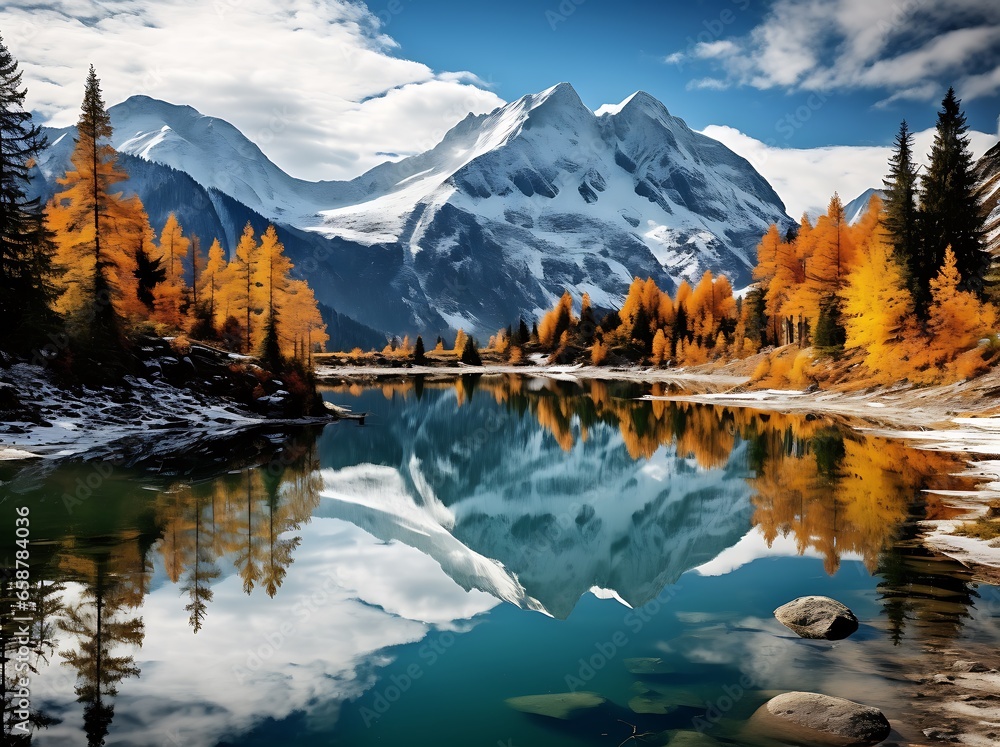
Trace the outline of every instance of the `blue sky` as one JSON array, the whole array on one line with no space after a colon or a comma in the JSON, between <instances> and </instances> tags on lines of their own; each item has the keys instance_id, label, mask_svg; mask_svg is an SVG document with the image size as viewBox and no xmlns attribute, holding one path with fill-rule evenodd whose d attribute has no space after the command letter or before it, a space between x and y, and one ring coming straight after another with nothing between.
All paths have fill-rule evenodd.
<instances>
[{"instance_id":1,"label":"blue sky","mask_svg":"<svg viewBox=\"0 0 1000 747\"><path fill-rule=\"evenodd\" d=\"M706 0L691 2L608 0L370 0L83 0L0 0L0 33L21 64L28 89L28 105L46 125L65 126L76 121L88 64L95 64L109 105L141 93L231 121L283 169L303 179L350 179L394 155L426 151L469 112L484 113L524 95L568 80L591 108L617 103L635 90L647 90L692 127L718 139L749 160L771 182L793 215L823 206L835 189L848 199L881 182L893 137L903 116L917 133L918 154L929 148L937 108L948 85L956 86L973 129L973 151L977 156L996 142L1000 109L1000 2L989 0Z\"/></svg>"},{"instance_id":2,"label":"blue sky","mask_svg":"<svg viewBox=\"0 0 1000 747\"><path fill-rule=\"evenodd\" d=\"M698 58L698 51L718 42L746 44L748 37L774 17L775 3L756 0L700 0L696 2L629 2L622 0L512 0L477 3L460 0L376 0L368 7L385 21L385 30L400 44L399 55L421 60L437 69L465 69L474 72L504 99L511 100L563 80L571 82L589 107L618 101L637 89L650 92L697 130L711 124L727 124L766 142L803 148L835 144L890 144L902 117L918 130L934 125L937 106L949 85L958 86L971 75L1000 68L1000 36L952 64L917 77L912 82L925 88L911 92L913 97L880 104L908 85L887 82L884 86L853 84L803 86L774 84L771 88L733 81L723 89L694 87L692 81L726 80L720 58ZM901 23L890 15L884 33L886 45L874 62L917 51L954 29L996 26L1000 18L995 0L979 3L953 3L952 19L914 12ZM965 105L971 127L995 133L1000 109L1000 78L991 94L972 97ZM836 47L845 41L836 35L802 35L820 51L823 64L837 62ZM864 4L905 9L907 3L866 0ZM849 14L851 3L823 2L830 9L842 4ZM807 9L811 2L789 4ZM825 19L816 18L817 31Z\"/></svg>"}]
</instances>

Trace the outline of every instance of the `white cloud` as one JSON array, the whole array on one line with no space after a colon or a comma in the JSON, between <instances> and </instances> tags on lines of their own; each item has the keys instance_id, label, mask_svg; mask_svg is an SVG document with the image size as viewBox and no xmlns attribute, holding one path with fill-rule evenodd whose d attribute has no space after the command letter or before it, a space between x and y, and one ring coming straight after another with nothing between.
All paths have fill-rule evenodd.
<instances>
[{"instance_id":1,"label":"white cloud","mask_svg":"<svg viewBox=\"0 0 1000 747\"><path fill-rule=\"evenodd\" d=\"M739 51L739 46L731 40L719 40L711 42L700 42L695 46L693 55L701 59L706 59L721 58L731 56Z\"/></svg>"},{"instance_id":2,"label":"white cloud","mask_svg":"<svg viewBox=\"0 0 1000 747\"><path fill-rule=\"evenodd\" d=\"M1000 88L1000 5L993 0L908 0L897 3L881 3L868 0L777 0L759 25L745 37L698 45L693 56L714 61L725 71L729 82L763 89L780 88L817 91L862 88L893 92L879 104L884 106L899 99L932 99L940 95L948 83L956 82L965 99L991 95Z\"/></svg>"},{"instance_id":3,"label":"white cloud","mask_svg":"<svg viewBox=\"0 0 1000 747\"><path fill-rule=\"evenodd\" d=\"M678 51L666 56L664 59L664 63L669 64L679 64L683 63L686 58L685 52Z\"/></svg>"},{"instance_id":4,"label":"white cloud","mask_svg":"<svg viewBox=\"0 0 1000 747\"><path fill-rule=\"evenodd\" d=\"M995 95L1000 89L1000 65L992 70L978 75L971 75L966 77L960 85L958 93L960 97L969 99L984 96Z\"/></svg>"},{"instance_id":5,"label":"white cloud","mask_svg":"<svg viewBox=\"0 0 1000 747\"><path fill-rule=\"evenodd\" d=\"M724 90L729 87L729 83L725 80L715 78L707 77L689 81L686 87L689 90Z\"/></svg>"},{"instance_id":6,"label":"white cloud","mask_svg":"<svg viewBox=\"0 0 1000 747\"><path fill-rule=\"evenodd\" d=\"M279 5L265 0L51 0L43 7L0 6L0 29L25 73L29 107L57 126L75 123L89 62L95 64L109 106L137 93L196 107L200 112L229 120L263 148L274 161L294 175L311 179L351 178L384 160L379 152L408 153L426 149L469 112L483 113L503 104L476 75L462 71L435 72L426 65L395 56L396 43L382 31L383 22L363 5L343 0L290 0Z\"/></svg>"},{"instance_id":7,"label":"white cloud","mask_svg":"<svg viewBox=\"0 0 1000 747\"><path fill-rule=\"evenodd\" d=\"M784 148L769 145L728 126L709 125L702 133L718 140L750 162L769 182L784 202L789 215L797 219L804 212L823 212L834 191L838 192L845 203L872 187L881 187L892 148L888 146L832 146L806 149ZM970 131L970 147L976 159L998 141L998 134ZM914 134L914 152L922 164L930 150L935 131L931 128Z\"/></svg>"},{"instance_id":8,"label":"white cloud","mask_svg":"<svg viewBox=\"0 0 1000 747\"><path fill-rule=\"evenodd\" d=\"M939 93L939 89L937 85L932 83L926 83L906 88L900 89L884 99L877 102L873 107L881 109L887 108L897 101L913 100L918 101L925 101L933 99Z\"/></svg>"}]
</instances>

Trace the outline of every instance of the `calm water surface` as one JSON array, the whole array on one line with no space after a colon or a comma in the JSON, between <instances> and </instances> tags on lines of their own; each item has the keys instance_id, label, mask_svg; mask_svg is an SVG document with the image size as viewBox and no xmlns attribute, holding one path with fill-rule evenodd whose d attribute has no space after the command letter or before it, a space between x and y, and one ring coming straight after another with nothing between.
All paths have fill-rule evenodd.
<instances>
[{"instance_id":1,"label":"calm water surface","mask_svg":"<svg viewBox=\"0 0 1000 747\"><path fill-rule=\"evenodd\" d=\"M778 690L805 689L862 700L885 710L900 742L919 738L910 672L935 650L966 644L1000 644L998 589L973 583L961 567L918 549L914 521L948 512L932 491L970 487L952 475L964 460L850 432L823 418L645 401L636 386L494 378L330 388L327 399L372 413L365 426L334 424L321 431L261 433L255 448L274 453L250 467L241 462L187 477L87 464L37 465L0 475L0 557L14 566L14 507L30 506L34 745L464 745L555 746L632 744L667 744L681 730L707 730L721 744L743 744L742 723ZM798 640L772 618L772 609L805 593L832 595L852 608L863 623L857 634L838 644ZM504 702L511 697L574 691L595 692L607 702L562 720L521 712ZM6 573L1 596L6 655L16 652L12 572ZM3 663L5 684L13 685L12 658Z\"/></svg>"}]
</instances>

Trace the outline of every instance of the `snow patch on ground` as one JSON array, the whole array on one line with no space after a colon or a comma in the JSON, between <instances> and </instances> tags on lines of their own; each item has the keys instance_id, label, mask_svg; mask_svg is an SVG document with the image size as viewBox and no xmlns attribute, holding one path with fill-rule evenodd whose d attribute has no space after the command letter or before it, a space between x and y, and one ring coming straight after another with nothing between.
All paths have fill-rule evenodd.
<instances>
[{"instance_id":1,"label":"snow patch on ground","mask_svg":"<svg viewBox=\"0 0 1000 747\"><path fill-rule=\"evenodd\" d=\"M134 438L155 438L157 434L186 430L194 436L204 435L215 429L252 426L266 421L239 410L236 405L165 384L126 377L127 388L111 388L67 390L53 384L42 367L22 363L3 370L4 385L14 387L22 403L35 405L40 415L40 421L9 420L0 425L0 460L20 460L40 457L57 458L80 456L125 439Z\"/></svg>"},{"instance_id":2,"label":"snow patch on ground","mask_svg":"<svg viewBox=\"0 0 1000 747\"><path fill-rule=\"evenodd\" d=\"M1000 569L1000 543L996 540L985 540L954 534L958 527L985 514L989 503L1000 498L1000 458L973 461L961 475L984 480L978 490L969 492L947 491L927 491L950 497L952 505L967 512L961 518L923 522L929 531L925 539L927 545L966 564L976 564ZM907 431L881 431L880 434L909 441L917 448L933 450L995 456L1000 456L1000 418L955 418L951 421L959 427L949 430Z\"/></svg>"}]
</instances>

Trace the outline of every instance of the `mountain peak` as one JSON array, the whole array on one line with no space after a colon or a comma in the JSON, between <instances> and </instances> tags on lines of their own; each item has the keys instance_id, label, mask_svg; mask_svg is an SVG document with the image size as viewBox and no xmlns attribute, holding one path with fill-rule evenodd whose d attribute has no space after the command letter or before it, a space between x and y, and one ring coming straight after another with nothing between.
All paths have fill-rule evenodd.
<instances>
[{"instance_id":1,"label":"mountain peak","mask_svg":"<svg viewBox=\"0 0 1000 747\"><path fill-rule=\"evenodd\" d=\"M117 113L127 113L133 116L144 113L151 114L178 114L194 118L200 118L205 116L192 106L176 104L142 94L137 94L131 96L124 101L111 107L108 112L113 115Z\"/></svg>"},{"instance_id":2,"label":"mountain peak","mask_svg":"<svg viewBox=\"0 0 1000 747\"><path fill-rule=\"evenodd\" d=\"M661 119L667 118L671 116L668 110L664 104L652 95L644 91L637 91L625 99L618 106L617 114L634 113L643 113L654 118Z\"/></svg>"},{"instance_id":3,"label":"mountain peak","mask_svg":"<svg viewBox=\"0 0 1000 747\"><path fill-rule=\"evenodd\" d=\"M551 99L571 102L580 100L578 94L572 84L565 82L560 82L541 92L533 95L539 102Z\"/></svg>"},{"instance_id":4,"label":"mountain peak","mask_svg":"<svg viewBox=\"0 0 1000 747\"><path fill-rule=\"evenodd\" d=\"M517 107L521 106L525 112L532 113L543 110L548 111L555 110L564 111L586 111L589 115L590 111L585 105L579 95L571 84L564 82L555 85L538 93L527 95L511 106Z\"/></svg>"},{"instance_id":5,"label":"mountain peak","mask_svg":"<svg viewBox=\"0 0 1000 747\"><path fill-rule=\"evenodd\" d=\"M640 90L633 93L617 104L606 104L600 107L595 113L598 117L609 115L615 116L626 110L633 112L643 112L656 118L662 118L671 116L665 105L649 93Z\"/></svg>"}]
</instances>

